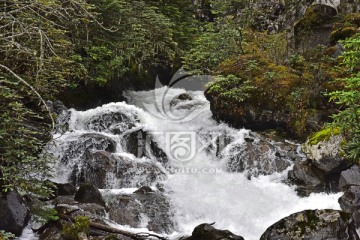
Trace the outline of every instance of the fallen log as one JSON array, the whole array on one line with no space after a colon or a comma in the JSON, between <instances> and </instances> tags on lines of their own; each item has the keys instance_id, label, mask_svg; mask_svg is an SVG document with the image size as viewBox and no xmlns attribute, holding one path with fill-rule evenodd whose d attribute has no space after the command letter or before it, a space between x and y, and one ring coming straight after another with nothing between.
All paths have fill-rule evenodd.
<instances>
[{"instance_id":1,"label":"fallen log","mask_svg":"<svg viewBox=\"0 0 360 240\"><path fill-rule=\"evenodd\" d=\"M150 233L133 233L115 228L105 225L97 223L90 222L90 223L89 227L92 229L99 230L107 233L116 234L122 235L130 238L134 240L142 240L152 238L154 238L162 240L169 240L168 238L154 234ZM63 214L59 214L59 218L62 219L72 222L75 222L75 219L73 217Z\"/></svg>"}]
</instances>

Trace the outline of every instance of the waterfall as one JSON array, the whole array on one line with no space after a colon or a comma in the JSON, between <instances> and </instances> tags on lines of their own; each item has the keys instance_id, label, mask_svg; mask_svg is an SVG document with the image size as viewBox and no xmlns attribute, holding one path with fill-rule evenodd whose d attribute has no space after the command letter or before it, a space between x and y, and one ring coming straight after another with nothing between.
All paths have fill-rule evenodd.
<instances>
[{"instance_id":1,"label":"waterfall","mask_svg":"<svg viewBox=\"0 0 360 240\"><path fill-rule=\"evenodd\" d=\"M212 119L209 103L201 91L189 91L189 97L182 99L177 96L186 93L181 89L170 89L164 87L153 91L131 92L124 93L128 102L112 103L86 111L69 110L60 118L59 127L54 134L54 140L48 147L48 151L55 156L54 171L54 180L58 182L72 182L78 185L86 181L93 180L99 188L110 189L108 193L147 186L157 189L161 188L165 196L170 202L174 227L169 235L173 239L184 234L191 234L194 227L201 223L215 223L215 227L229 230L249 240L259 239L261 235L271 224L292 213L308 209L340 209L337 200L341 194L333 194L317 193L305 198L298 197L293 186L285 183L287 173L292 167L294 159L303 157L298 153L298 146L294 143L278 142L245 129L234 129L223 123L219 123ZM155 98L160 95L165 97Z\"/></svg>"}]
</instances>

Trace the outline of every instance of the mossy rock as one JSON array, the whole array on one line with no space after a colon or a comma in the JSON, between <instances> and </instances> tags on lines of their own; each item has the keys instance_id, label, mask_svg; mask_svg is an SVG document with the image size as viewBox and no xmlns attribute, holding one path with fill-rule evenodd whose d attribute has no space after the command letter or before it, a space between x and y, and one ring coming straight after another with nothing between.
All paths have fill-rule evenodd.
<instances>
[{"instance_id":1,"label":"mossy rock","mask_svg":"<svg viewBox=\"0 0 360 240\"><path fill-rule=\"evenodd\" d=\"M331 136L335 136L340 134L340 129L338 128L326 128L322 130L317 132L310 136L309 141L309 142L311 145L315 145L322 141L329 141L331 137Z\"/></svg>"},{"instance_id":2,"label":"mossy rock","mask_svg":"<svg viewBox=\"0 0 360 240\"><path fill-rule=\"evenodd\" d=\"M355 27L349 26L351 27L346 27L339 29L336 30L331 33L330 38L330 42L333 46L335 44L340 40L344 40L347 38L354 36L358 31L357 27Z\"/></svg>"},{"instance_id":3,"label":"mossy rock","mask_svg":"<svg viewBox=\"0 0 360 240\"><path fill-rule=\"evenodd\" d=\"M344 16L344 20L347 22L352 23L350 24L354 24L359 27L360 27L360 13L351 13L353 14L348 14Z\"/></svg>"}]
</instances>

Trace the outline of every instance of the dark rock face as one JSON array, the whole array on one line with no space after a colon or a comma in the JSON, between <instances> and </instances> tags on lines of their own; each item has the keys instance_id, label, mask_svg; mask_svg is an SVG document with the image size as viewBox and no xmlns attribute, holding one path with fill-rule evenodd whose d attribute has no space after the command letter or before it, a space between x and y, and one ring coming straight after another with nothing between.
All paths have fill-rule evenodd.
<instances>
[{"instance_id":1,"label":"dark rock face","mask_svg":"<svg viewBox=\"0 0 360 240\"><path fill-rule=\"evenodd\" d=\"M102 206L105 206L105 201L104 201L100 192L94 185L88 184L83 184L76 193L74 199L79 202L82 203L94 203L98 204Z\"/></svg>"},{"instance_id":2,"label":"dark rock face","mask_svg":"<svg viewBox=\"0 0 360 240\"><path fill-rule=\"evenodd\" d=\"M340 177L339 184L339 188L344 191L344 195L339 198L339 203L342 210L346 212L351 214L355 224L358 229L360 226L360 168L357 164L347 170L342 172Z\"/></svg>"},{"instance_id":3,"label":"dark rock face","mask_svg":"<svg viewBox=\"0 0 360 240\"><path fill-rule=\"evenodd\" d=\"M46 103L50 111L57 114L58 115L59 115L64 111L68 110L67 108L61 101L57 100L51 101L49 99Z\"/></svg>"},{"instance_id":4,"label":"dark rock face","mask_svg":"<svg viewBox=\"0 0 360 240\"><path fill-rule=\"evenodd\" d=\"M355 185L356 186L360 185L360 167L356 165L354 165L349 169L341 173L339 183L339 187L343 190L344 190L349 186Z\"/></svg>"},{"instance_id":5,"label":"dark rock face","mask_svg":"<svg viewBox=\"0 0 360 240\"><path fill-rule=\"evenodd\" d=\"M74 195L75 194L77 190L75 186L73 184L69 183L61 184L63 183L56 183L56 190L57 196L72 195Z\"/></svg>"},{"instance_id":6,"label":"dark rock face","mask_svg":"<svg viewBox=\"0 0 360 240\"><path fill-rule=\"evenodd\" d=\"M263 175L267 175L271 174L275 172L281 172L288 168L291 164L296 158L296 150L297 146L291 144L274 142L259 135L255 138L254 136L250 136L247 138L245 143L233 147L225 154L229 156L228 167L230 171L239 172L248 171L249 175L254 176Z\"/></svg>"},{"instance_id":7,"label":"dark rock face","mask_svg":"<svg viewBox=\"0 0 360 240\"><path fill-rule=\"evenodd\" d=\"M297 185L297 190L300 196L307 196L314 192L321 192L327 190L327 185L325 177L325 174L321 171L315 168L307 161L303 162L299 161L296 161L293 170L289 171L288 177L293 184Z\"/></svg>"},{"instance_id":8,"label":"dark rock face","mask_svg":"<svg viewBox=\"0 0 360 240\"><path fill-rule=\"evenodd\" d=\"M172 222L170 205L169 201L162 195L158 192L151 192L143 190L138 190L134 193L130 195L124 195L112 196L107 200L109 211L109 218L122 225L128 225L135 228L146 227L151 231L162 233L170 233L173 228L173 222Z\"/></svg>"},{"instance_id":9,"label":"dark rock face","mask_svg":"<svg viewBox=\"0 0 360 240\"><path fill-rule=\"evenodd\" d=\"M227 230L220 230L213 227L212 225L208 224L202 224L198 226L197 226L194 230L191 237L183 239L186 240L244 240L244 238L240 236L238 236Z\"/></svg>"},{"instance_id":10,"label":"dark rock face","mask_svg":"<svg viewBox=\"0 0 360 240\"><path fill-rule=\"evenodd\" d=\"M29 214L29 210L22 204L22 200L20 196L17 192L13 191L7 194L7 195L0 198L0 229L15 234L16 236L20 236L23 230L28 222L30 217Z\"/></svg>"},{"instance_id":11,"label":"dark rock face","mask_svg":"<svg viewBox=\"0 0 360 240\"><path fill-rule=\"evenodd\" d=\"M164 174L156 164L151 162L136 162L119 156L115 156L110 153L103 151L87 151L85 155L84 163L82 167L80 177L74 182L83 183L88 182L93 184L99 188L114 188L135 187L139 187L150 184L164 177Z\"/></svg>"},{"instance_id":12,"label":"dark rock face","mask_svg":"<svg viewBox=\"0 0 360 240\"><path fill-rule=\"evenodd\" d=\"M305 211L293 214L281 220L269 227L261 237L260 240L280 240L299 239L318 240L329 239L355 240L359 239L354 226L353 223L349 223L349 215L343 212L334 210L305 210Z\"/></svg>"},{"instance_id":13,"label":"dark rock face","mask_svg":"<svg viewBox=\"0 0 360 240\"><path fill-rule=\"evenodd\" d=\"M330 136L328 140L322 140L315 144L311 144L311 138L302 145L302 149L308 161L296 162L293 170L289 171L289 179L298 186L297 191L302 195L308 196L310 193L324 191L331 192L335 192L339 191L339 180L341 172L349 167L347 159L343 157L341 148L342 138L340 135Z\"/></svg>"},{"instance_id":14,"label":"dark rock face","mask_svg":"<svg viewBox=\"0 0 360 240\"><path fill-rule=\"evenodd\" d=\"M127 152L132 154L139 158L144 157L150 158L155 157L157 161L161 162L161 163L165 164L169 161L165 153L152 138L151 135L142 129L137 129L139 130L132 131L124 135L123 142L126 148Z\"/></svg>"},{"instance_id":15,"label":"dark rock face","mask_svg":"<svg viewBox=\"0 0 360 240\"><path fill-rule=\"evenodd\" d=\"M90 133L92 134L85 134L75 141L69 143L69 145L64 152L63 156L60 160L61 163L66 164L73 159L80 158L82 157L84 153L88 150L103 150L109 152L115 152L116 148L116 142L110 138L101 134L96 134Z\"/></svg>"},{"instance_id":16,"label":"dark rock face","mask_svg":"<svg viewBox=\"0 0 360 240\"><path fill-rule=\"evenodd\" d=\"M97 131L98 132L109 132L113 134L121 134L130 129L134 127L135 122L128 116L121 112L110 112L108 113L104 113L100 115L93 116L86 124L86 129L91 130Z\"/></svg>"}]
</instances>

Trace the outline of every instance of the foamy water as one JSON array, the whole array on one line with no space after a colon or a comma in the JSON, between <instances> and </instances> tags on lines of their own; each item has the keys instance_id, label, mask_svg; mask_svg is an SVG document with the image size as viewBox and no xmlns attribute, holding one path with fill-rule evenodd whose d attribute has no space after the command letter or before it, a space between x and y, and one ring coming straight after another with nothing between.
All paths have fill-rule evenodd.
<instances>
[{"instance_id":1,"label":"foamy water","mask_svg":"<svg viewBox=\"0 0 360 240\"><path fill-rule=\"evenodd\" d=\"M249 135L249 131L244 129L234 129L224 124L220 124L213 120L209 104L202 92L189 92L194 100L179 103L174 105L170 104L174 97L186 91L179 89L173 89L169 91L165 87L156 90L156 95L166 97L154 98L154 91L138 92L127 92L128 103L111 103L98 108L82 112L71 110L71 117L69 123L69 131L64 134L55 134L56 144L50 149L60 160L63 150L71 145L73 140L85 133L100 132L113 140L117 143L116 154L124 155L133 161L143 161L156 162L156 159L139 159L128 153L124 153L124 148L121 141L123 134L113 134L109 129L117 128L127 132L127 125L108 126L108 129L99 129L88 123L93 117L101 114L121 112L127 116L127 121L133 121L133 126L147 131L170 158L169 166L162 168L166 173L166 178L162 182L166 196L170 199L176 225L175 232L168 237L174 239L184 234L190 234L196 226L202 223L214 223L216 228L227 229L243 237L247 240L257 240L268 227L282 218L294 213L307 209L340 209L337 200L342 194L313 194L305 198L298 197L294 188L283 183L289 169L281 173L276 173L269 176L262 176L249 180L246 173L228 172L227 167L230 149L241 146ZM195 154L186 152L182 149L170 144L171 135L186 133L195 136ZM74 156L72 160L65 165L58 163L54 165L56 180L60 182L67 182L71 169L80 164L80 157ZM232 141L219 153L213 140L220 134L224 134ZM129 189L112 189L102 191L107 194L130 193ZM178 139L178 143L185 143Z\"/></svg>"}]
</instances>

